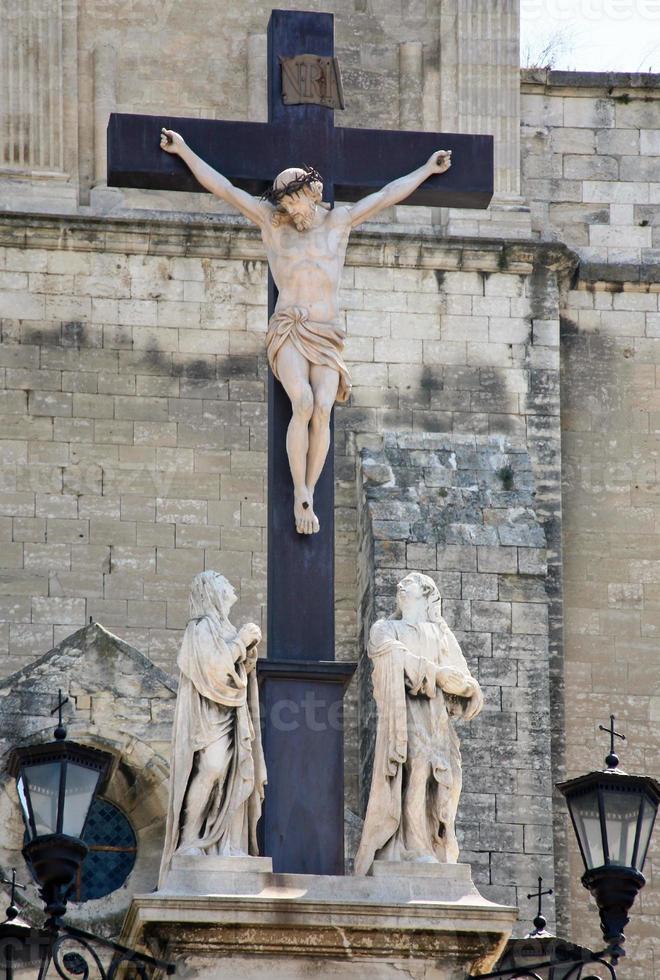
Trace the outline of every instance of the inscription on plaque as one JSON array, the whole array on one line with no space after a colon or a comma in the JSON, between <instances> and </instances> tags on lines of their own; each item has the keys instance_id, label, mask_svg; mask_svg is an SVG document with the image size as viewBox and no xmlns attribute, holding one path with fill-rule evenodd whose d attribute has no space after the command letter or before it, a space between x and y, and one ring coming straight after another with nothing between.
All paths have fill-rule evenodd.
<instances>
[{"instance_id":1,"label":"inscription on plaque","mask_svg":"<svg viewBox=\"0 0 660 980\"><path fill-rule=\"evenodd\" d=\"M282 98L285 105L306 104L314 104L336 109L345 107L339 66L337 58L306 54L280 59L282 70Z\"/></svg>"}]
</instances>

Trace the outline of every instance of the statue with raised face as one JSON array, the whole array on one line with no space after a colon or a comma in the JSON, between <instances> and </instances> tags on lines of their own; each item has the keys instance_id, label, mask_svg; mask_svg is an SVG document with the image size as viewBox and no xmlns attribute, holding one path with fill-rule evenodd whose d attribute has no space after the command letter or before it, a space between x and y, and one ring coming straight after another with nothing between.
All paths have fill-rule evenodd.
<instances>
[{"instance_id":1,"label":"statue with raised face","mask_svg":"<svg viewBox=\"0 0 660 980\"><path fill-rule=\"evenodd\" d=\"M169 802L165 842L161 866L161 886L175 854L186 856L210 854L230 857L257 855L256 827L260 816L266 775L261 739L258 692L255 669L261 632L257 624L247 623L238 629L229 621L229 613L237 597L231 583L219 573L205 570L194 578L190 596L190 613L177 662L180 672L172 738Z\"/></svg>"},{"instance_id":2,"label":"statue with raised face","mask_svg":"<svg viewBox=\"0 0 660 980\"><path fill-rule=\"evenodd\" d=\"M367 874L374 860L396 862L457 863L459 851L454 825L462 784L460 748L453 719L472 720L481 710L484 700L477 680L472 676L457 641L440 612L440 593L432 578L413 571L397 587L397 612L394 617L377 621L370 630L368 653L373 666L372 681L378 716L371 788L361 841L355 861L356 874Z\"/></svg>"},{"instance_id":3,"label":"statue with raised face","mask_svg":"<svg viewBox=\"0 0 660 980\"><path fill-rule=\"evenodd\" d=\"M320 529L314 510L314 491L326 459L330 443L330 413L335 402L346 402L350 393L350 379L343 357L345 330L339 304L339 287L350 230L387 208L401 202L431 175L445 172L451 166L451 151L436 151L424 165L352 205L330 208L322 203L323 179L313 168L292 167L279 174L263 199L256 198L235 186L196 155L175 131L162 129L161 149L179 155L205 189L232 205L260 228L271 272L279 293L275 311L270 321L266 341L269 362L274 375L281 382L292 404L292 416L287 435L287 449L294 490L294 519L297 532L310 535Z\"/></svg>"}]
</instances>

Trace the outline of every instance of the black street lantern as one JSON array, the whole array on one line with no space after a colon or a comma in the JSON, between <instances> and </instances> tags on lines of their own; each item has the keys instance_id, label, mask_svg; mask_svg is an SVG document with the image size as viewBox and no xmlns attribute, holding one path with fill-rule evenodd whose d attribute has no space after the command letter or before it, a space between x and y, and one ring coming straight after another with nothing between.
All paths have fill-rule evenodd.
<instances>
[{"instance_id":1,"label":"black street lantern","mask_svg":"<svg viewBox=\"0 0 660 980\"><path fill-rule=\"evenodd\" d=\"M567 802L585 868L582 883L592 894L599 909L602 930L613 964L624 954L624 929L629 920L628 913L645 881L643 870L660 801L660 784L650 777L629 775L617 767L619 760L614 751L614 737L624 738L614 730L614 716L609 729L599 727L611 735L611 747L605 771L591 773L557 785Z\"/></svg>"},{"instance_id":2,"label":"black street lantern","mask_svg":"<svg viewBox=\"0 0 660 980\"><path fill-rule=\"evenodd\" d=\"M553 894L553 889L542 890L543 879L539 876L537 892L528 894L527 899L538 899L538 911L533 921L534 929L523 938L510 939L500 960L497 965L497 970L510 975L522 977L538 976L539 980L581 980L582 971L579 965L593 963L594 953L590 950L559 938L547 930L547 921L543 913L543 900L544 896Z\"/></svg>"},{"instance_id":3,"label":"black street lantern","mask_svg":"<svg viewBox=\"0 0 660 980\"><path fill-rule=\"evenodd\" d=\"M6 980L12 980L15 965L27 966L36 956L40 963L38 977L45 977L52 962L59 977L79 976L90 977L92 965L101 980L116 980L117 976L125 976L124 967L130 963L134 976L147 980L151 969L156 968L172 976L176 965L133 950L112 940L97 936L63 921L68 894L88 850L81 838L92 802L108 776L112 755L68 740L62 721L62 707L67 703L60 691L56 711L60 714L54 742L14 749L9 758L9 771L15 777L26 830L26 841L22 853L38 885L48 918L43 929L36 929L18 918L15 889L25 887L16 882L15 868L11 879L1 879L0 884L11 884L11 899L5 922L0 923L0 962ZM113 950L112 961L106 970L96 950L98 945Z\"/></svg>"},{"instance_id":4,"label":"black street lantern","mask_svg":"<svg viewBox=\"0 0 660 980\"><path fill-rule=\"evenodd\" d=\"M40 887L40 893L50 917L56 919L65 914L67 893L87 853L87 848L81 839L88 813L95 795L107 776L112 758L110 754L66 739L66 733L61 721L62 698L60 691L59 705L60 719L53 742L14 749L9 758L9 772L16 778L18 794L26 829L26 842L22 852L27 864Z\"/></svg>"}]
</instances>

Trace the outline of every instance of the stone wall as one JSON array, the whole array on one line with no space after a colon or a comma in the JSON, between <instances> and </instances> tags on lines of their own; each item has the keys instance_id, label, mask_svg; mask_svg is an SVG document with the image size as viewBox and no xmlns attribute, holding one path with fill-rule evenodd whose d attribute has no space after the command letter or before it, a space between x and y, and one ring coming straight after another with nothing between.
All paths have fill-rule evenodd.
<instances>
[{"instance_id":1,"label":"stone wall","mask_svg":"<svg viewBox=\"0 0 660 980\"><path fill-rule=\"evenodd\" d=\"M613 711L628 740L620 754L625 769L656 774L660 734L656 704L658 694L655 583L660 573L660 540L657 535L657 458L659 449L656 376L660 358L658 258L660 201L658 125L660 102L659 77L525 72L523 76L523 189L529 196L535 227L546 237L564 240L581 256L580 274L568 296L562 319L562 424L564 580L564 670L557 680L557 700L553 706L555 774L571 776L601 766L608 741L598 729ZM556 829L556 870L563 933L588 945L599 942L597 918L579 881L581 864L559 800ZM628 933L634 954L626 964L626 974L637 980L660 976L656 843L646 869L650 882L640 898Z\"/></svg>"},{"instance_id":2,"label":"stone wall","mask_svg":"<svg viewBox=\"0 0 660 980\"><path fill-rule=\"evenodd\" d=\"M565 679L566 766L569 776L601 766L609 742L598 729L613 712L627 741L618 748L624 770L657 775L660 740L660 669L658 655L658 583L660 579L660 537L658 533L658 426L660 343L657 334L659 285L635 286L582 280L569 297L570 310L563 322L562 343L563 358L562 448L564 489ZM650 883L641 895L627 935L634 955L626 966L627 975L636 980L660 975L660 953L657 872L658 852L657 834L645 870ZM588 897L579 884L579 856L571 852L571 935L577 940L594 942L597 931L593 915L582 915Z\"/></svg>"},{"instance_id":3,"label":"stone wall","mask_svg":"<svg viewBox=\"0 0 660 980\"><path fill-rule=\"evenodd\" d=\"M93 617L168 669L177 651L191 577L204 567L217 567L241 587L239 613L265 625L265 414L264 393L265 266L257 234L240 222L197 221L30 218L7 215L1 229L3 401L2 588L3 674L21 667ZM538 505L556 564L559 491L558 373L558 279L572 267L570 255L560 248L391 234L388 240L367 232L356 234L350 247L342 297L349 336L347 354L355 386L351 405L336 413L337 487L337 656L356 659L358 631L356 598L357 532L355 453L385 430L505 436L530 452L536 471ZM355 735L351 734L347 765L348 802L356 806L358 775ZM354 708L348 708L348 731L357 731Z\"/></svg>"},{"instance_id":4,"label":"stone wall","mask_svg":"<svg viewBox=\"0 0 660 980\"><path fill-rule=\"evenodd\" d=\"M523 71L521 117L523 194L528 198L533 216L533 227L545 237L560 239L579 252L583 265L609 264L602 277L633 282L640 280L640 267L657 265L660 245L660 135L657 127L660 116L660 75Z\"/></svg>"}]
</instances>

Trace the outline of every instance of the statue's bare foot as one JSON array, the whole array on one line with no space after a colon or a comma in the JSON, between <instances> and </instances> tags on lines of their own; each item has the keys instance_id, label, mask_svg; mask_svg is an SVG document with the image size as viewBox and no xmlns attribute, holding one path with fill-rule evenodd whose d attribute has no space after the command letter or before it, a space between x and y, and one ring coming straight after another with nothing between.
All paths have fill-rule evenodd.
<instances>
[{"instance_id":1,"label":"statue's bare foot","mask_svg":"<svg viewBox=\"0 0 660 980\"><path fill-rule=\"evenodd\" d=\"M313 499L311 494L306 488L302 491L298 492L294 491L294 515L297 532L301 534L312 534L319 531L319 522L313 510Z\"/></svg>"}]
</instances>

